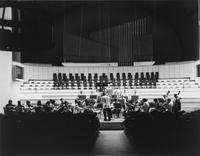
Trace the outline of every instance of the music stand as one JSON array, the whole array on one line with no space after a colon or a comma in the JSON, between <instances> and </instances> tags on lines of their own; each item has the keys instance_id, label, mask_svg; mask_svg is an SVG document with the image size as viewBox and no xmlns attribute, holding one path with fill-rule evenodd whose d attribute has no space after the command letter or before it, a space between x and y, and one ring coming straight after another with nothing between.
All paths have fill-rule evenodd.
<instances>
[{"instance_id":1,"label":"music stand","mask_svg":"<svg viewBox=\"0 0 200 156\"><path fill-rule=\"evenodd\" d=\"M97 99L97 95L90 95L90 99Z\"/></svg>"},{"instance_id":2,"label":"music stand","mask_svg":"<svg viewBox=\"0 0 200 156\"><path fill-rule=\"evenodd\" d=\"M139 99L139 96L137 95L132 95L131 98L132 101L135 102Z\"/></svg>"},{"instance_id":3,"label":"music stand","mask_svg":"<svg viewBox=\"0 0 200 156\"><path fill-rule=\"evenodd\" d=\"M78 95L78 99L81 100L85 100L86 99L86 95Z\"/></svg>"}]
</instances>

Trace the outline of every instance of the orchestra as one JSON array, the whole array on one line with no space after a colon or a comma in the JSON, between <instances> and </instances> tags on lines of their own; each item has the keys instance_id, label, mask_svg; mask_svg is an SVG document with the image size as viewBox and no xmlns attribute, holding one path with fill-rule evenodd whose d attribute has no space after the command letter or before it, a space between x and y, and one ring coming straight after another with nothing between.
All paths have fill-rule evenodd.
<instances>
[{"instance_id":1,"label":"orchestra","mask_svg":"<svg viewBox=\"0 0 200 156\"><path fill-rule=\"evenodd\" d=\"M98 113L100 111L105 113L106 108L108 115L109 119L115 117L120 119L120 113L125 113L133 111L150 112L155 110L164 111L181 111L181 104L179 95L180 91L176 94L174 94L174 99L169 98L170 91L163 95L163 98L155 99L153 103L148 101L146 98L140 99L137 95L133 95L132 99L128 101L128 97L126 94L126 89L122 92L113 91L113 89L109 84L108 87L105 87L103 92L99 92L99 95L95 95L91 94L89 98L86 98L86 95L83 94L83 91L80 91L80 93L74 101L74 102L70 103L61 98L59 101L51 100L47 101L44 105L39 99L36 105L33 105L27 100L24 106L19 100L17 105L12 104L12 100L10 100L4 109L6 113L12 112L23 113L46 113L57 112L61 113L68 112L75 113L94 112ZM104 101L105 97L110 100L106 105ZM104 106L109 105L109 108ZM106 115L104 115L106 121ZM172 105L171 103L172 100Z\"/></svg>"}]
</instances>

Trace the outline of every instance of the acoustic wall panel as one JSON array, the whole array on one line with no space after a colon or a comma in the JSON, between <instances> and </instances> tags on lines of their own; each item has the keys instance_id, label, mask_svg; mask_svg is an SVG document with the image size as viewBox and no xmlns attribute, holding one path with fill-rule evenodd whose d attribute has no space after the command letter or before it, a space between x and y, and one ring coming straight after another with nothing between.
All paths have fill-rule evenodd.
<instances>
[{"instance_id":1,"label":"acoustic wall panel","mask_svg":"<svg viewBox=\"0 0 200 156\"><path fill-rule=\"evenodd\" d=\"M197 77L200 77L200 64L196 66L197 73Z\"/></svg>"}]
</instances>

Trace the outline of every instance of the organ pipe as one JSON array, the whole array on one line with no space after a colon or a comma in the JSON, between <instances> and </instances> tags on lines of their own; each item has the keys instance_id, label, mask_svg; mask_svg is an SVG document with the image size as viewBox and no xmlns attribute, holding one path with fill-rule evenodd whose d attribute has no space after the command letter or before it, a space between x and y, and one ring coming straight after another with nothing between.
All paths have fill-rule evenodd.
<instances>
[{"instance_id":1,"label":"organ pipe","mask_svg":"<svg viewBox=\"0 0 200 156\"><path fill-rule=\"evenodd\" d=\"M91 38L100 42L108 46L106 46L102 48L99 44L99 51L101 48L101 51L105 53L103 57L107 60L105 61L118 61L115 59L118 59L120 65L132 65L133 61L136 60L141 59L142 56L143 58L143 54L141 54L142 50L143 37L147 32L147 17L144 17L138 18L132 21L127 22L127 23L116 26L110 27L110 21L109 10L106 10L105 14L108 16L103 19L107 26L107 28L98 31L91 34ZM101 20L99 20L100 30L102 26ZM102 19L101 15L100 14L100 9L99 11L99 18ZM116 48L113 51L112 47Z\"/></svg>"}]
</instances>

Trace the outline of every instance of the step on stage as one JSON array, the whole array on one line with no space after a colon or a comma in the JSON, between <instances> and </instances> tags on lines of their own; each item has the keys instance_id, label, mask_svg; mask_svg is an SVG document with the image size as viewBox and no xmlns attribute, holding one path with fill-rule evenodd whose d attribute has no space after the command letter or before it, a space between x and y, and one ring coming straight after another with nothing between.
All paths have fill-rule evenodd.
<instances>
[{"instance_id":1,"label":"step on stage","mask_svg":"<svg viewBox=\"0 0 200 156\"><path fill-rule=\"evenodd\" d=\"M115 119L111 119L111 121L104 121L104 119L100 119L100 130L123 130L123 126L122 128L121 124L124 120L124 118L113 118Z\"/></svg>"}]
</instances>

